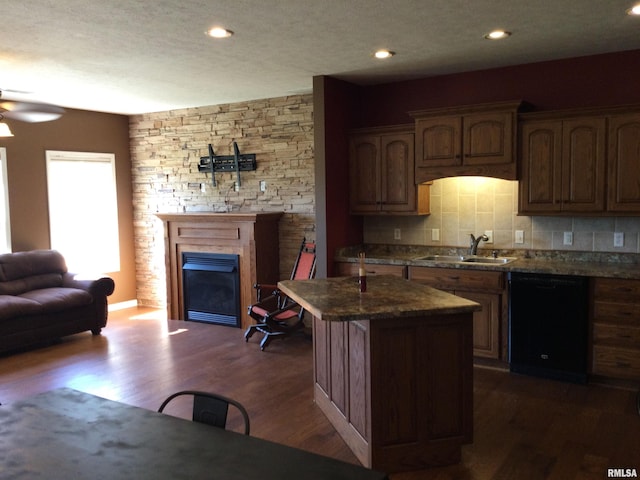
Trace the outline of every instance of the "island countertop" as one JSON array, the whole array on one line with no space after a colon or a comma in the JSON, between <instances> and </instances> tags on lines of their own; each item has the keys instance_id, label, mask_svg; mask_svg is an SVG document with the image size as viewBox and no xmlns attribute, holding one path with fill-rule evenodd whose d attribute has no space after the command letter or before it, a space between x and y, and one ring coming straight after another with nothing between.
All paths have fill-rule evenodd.
<instances>
[{"instance_id":1,"label":"island countertop","mask_svg":"<svg viewBox=\"0 0 640 480\"><path fill-rule=\"evenodd\" d=\"M279 281L278 286L281 291L297 302L318 319L329 321L349 321L382 318L396 318L472 312L480 310L481 306L477 303L439 290L391 275L367 276L367 292L359 293L358 277L337 277L321 279Z\"/></svg>"}]
</instances>

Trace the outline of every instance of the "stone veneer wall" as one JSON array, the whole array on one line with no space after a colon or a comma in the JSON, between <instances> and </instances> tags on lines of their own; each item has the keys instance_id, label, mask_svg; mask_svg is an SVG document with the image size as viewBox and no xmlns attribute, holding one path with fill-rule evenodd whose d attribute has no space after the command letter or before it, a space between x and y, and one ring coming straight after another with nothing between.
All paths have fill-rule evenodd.
<instances>
[{"instance_id":1,"label":"stone veneer wall","mask_svg":"<svg viewBox=\"0 0 640 480\"><path fill-rule=\"evenodd\" d=\"M139 305L164 306L166 301L163 228L155 213L207 211L267 212L280 211L285 213L280 222L280 266L281 278L289 277L302 237L315 240L315 210L313 132L313 95L293 96L177 110L132 116L130 122L135 246L137 281L137 297ZM212 144L216 155L232 155L234 139L241 153L256 153L257 171L241 172L241 187L235 188L236 173L216 173L217 186L212 186L211 174L198 172L199 157L208 155L208 145ZM260 191L260 181L266 182L266 191Z\"/></svg>"}]
</instances>

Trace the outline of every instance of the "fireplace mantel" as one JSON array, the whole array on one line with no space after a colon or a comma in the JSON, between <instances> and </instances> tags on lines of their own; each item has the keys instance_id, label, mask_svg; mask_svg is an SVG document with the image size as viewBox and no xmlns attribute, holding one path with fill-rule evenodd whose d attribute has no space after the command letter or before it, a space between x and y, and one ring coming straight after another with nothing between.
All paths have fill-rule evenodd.
<instances>
[{"instance_id":1,"label":"fireplace mantel","mask_svg":"<svg viewBox=\"0 0 640 480\"><path fill-rule=\"evenodd\" d=\"M240 297L242 317L242 328L247 328L253 322L246 313L246 307L256 302L256 293L253 285L257 283L275 284L279 279L279 255L278 224L283 212L255 213L227 213L199 212L189 213L158 214L164 225L165 247L165 261L167 288L167 313L170 319L184 319L182 263L182 253L187 252L225 253L239 255L240 283Z\"/></svg>"}]
</instances>

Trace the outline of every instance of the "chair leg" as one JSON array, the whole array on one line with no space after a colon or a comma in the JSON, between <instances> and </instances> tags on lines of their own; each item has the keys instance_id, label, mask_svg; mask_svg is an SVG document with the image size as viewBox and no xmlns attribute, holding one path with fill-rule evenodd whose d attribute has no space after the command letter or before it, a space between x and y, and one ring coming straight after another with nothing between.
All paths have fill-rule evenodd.
<instances>
[{"instance_id":1,"label":"chair leg","mask_svg":"<svg viewBox=\"0 0 640 480\"><path fill-rule=\"evenodd\" d=\"M257 329L255 325L251 325L246 331L244 335L246 343L250 339L253 335L257 330Z\"/></svg>"}]
</instances>

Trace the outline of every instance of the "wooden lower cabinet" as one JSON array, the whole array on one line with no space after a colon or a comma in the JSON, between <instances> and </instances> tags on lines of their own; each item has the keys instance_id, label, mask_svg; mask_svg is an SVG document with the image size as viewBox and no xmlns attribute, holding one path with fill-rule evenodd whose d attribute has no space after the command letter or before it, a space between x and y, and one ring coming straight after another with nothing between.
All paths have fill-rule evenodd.
<instances>
[{"instance_id":1,"label":"wooden lower cabinet","mask_svg":"<svg viewBox=\"0 0 640 480\"><path fill-rule=\"evenodd\" d=\"M640 380L640 280L604 278L593 278L592 305L592 369L591 373L622 380Z\"/></svg>"},{"instance_id":2,"label":"wooden lower cabinet","mask_svg":"<svg viewBox=\"0 0 640 480\"><path fill-rule=\"evenodd\" d=\"M441 268L421 267L410 266L408 270L408 279L414 281L428 285L476 302L482 305L482 310L474 313L473 324L473 356L494 359L507 360L506 356L508 351L506 335L500 334L507 331L507 294L505 284L505 276L504 272Z\"/></svg>"},{"instance_id":3,"label":"wooden lower cabinet","mask_svg":"<svg viewBox=\"0 0 640 480\"><path fill-rule=\"evenodd\" d=\"M334 322L323 321L314 317L313 326L314 350L314 399L364 466L387 472L418 470L433 466L459 463L462 445L473 440L473 385L471 313L460 314Z\"/></svg>"}]
</instances>

